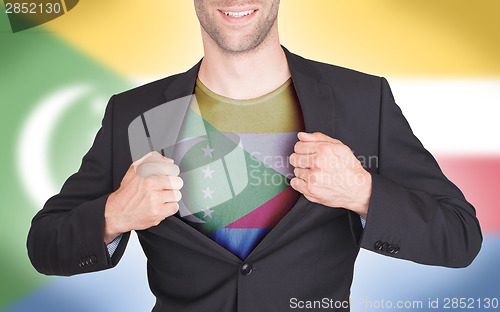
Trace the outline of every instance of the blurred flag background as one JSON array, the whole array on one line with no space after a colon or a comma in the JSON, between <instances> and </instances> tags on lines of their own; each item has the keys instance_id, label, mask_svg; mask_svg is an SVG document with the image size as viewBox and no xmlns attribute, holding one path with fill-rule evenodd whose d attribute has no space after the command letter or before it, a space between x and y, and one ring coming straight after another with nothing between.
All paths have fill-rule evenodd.
<instances>
[{"instance_id":1,"label":"blurred flag background","mask_svg":"<svg viewBox=\"0 0 500 312\"><path fill-rule=\"evenodd\" d=\"M29 264L25 244L31 219L47 198L57 192L66 178L77 169L99 127L106 103L111 95L153 80L187 70L203 56L199 27L191 1L82 0L70 11L40 26L13 33L4 7L0 6L0 135L2 144L0 191L0 311L74 312L85 311L149 311L155 303L146 280L146 260L134 235L119 266L112 270L71 277L48 277L38 274ZM357 262L351 296L353 311L385 311L380 303L422 301L422 308L401 308L396 310L436 311L428 307L428 302L439 298L440 309L448 298L464 298L476 300L473 307L491 311L483 306L486 298L499 300L500 274L497 265L500 254L500 24L498 18L500 4L497 0L457 1L416 1L382 0L378 1L282 0L279 18L282 43L292 51L306 57L386 77L391 85L395 98L416 134L437 159L446 175L460 187L469 201L475 206L484 234L483 248L474 263L466 269L451 269L419 265L362 251ZM450 301L450 311L467 310L453 307Z\"/></svg>"}]
</instances>

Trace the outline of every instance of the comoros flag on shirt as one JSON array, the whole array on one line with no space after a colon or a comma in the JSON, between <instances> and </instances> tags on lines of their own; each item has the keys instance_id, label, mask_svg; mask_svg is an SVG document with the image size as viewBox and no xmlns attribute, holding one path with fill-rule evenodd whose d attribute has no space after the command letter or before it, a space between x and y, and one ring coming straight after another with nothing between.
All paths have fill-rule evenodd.
<instances>
[{"instance_id":1,"label":"comoros flag on shirt","mask_svg":"<svg viewBox=\"0 0 500 312\"><path fill-rule=\"evenodd\" d=\"M200 115L195 96L191 96L161 105L150 110L134 120L129 127L130 144L133 160L139 159L150 150L160 151L180 166L180 176L183 180L182 199L179 203L179 215L192 226L241 258L245 258L249 253L292 207L298 197L296 192L289 187L289 179L246 151L237 133L222 133ZM178 118L182 112L184 119Z\"/></svg>"},{"instance_id":2,"label":"comoros flag on shirt","mask_svg":"<svg viewBox=\"0 0 500 312\"><path fill-rule=\"evenodd\" d=\"M230 133L222 133L204 119L191 107L186 114L185 123L180 135L180 141L176 145L173 155L174 161L180 165L180 177L184 180L183 197L180 209L180 215L187 220L197 224L196 227L205 234L209 235L221 229L226 228L276 197L288 187L288 182L287 178L262 162L245 150L238 135ZM256 215L252 220L258 222L260 218ZM250 227L254 226L251 221L245 223ZM262 221L260 226L267 226ZM245 228L243 224L237 228Z\"/></svg>"}]
</instances>

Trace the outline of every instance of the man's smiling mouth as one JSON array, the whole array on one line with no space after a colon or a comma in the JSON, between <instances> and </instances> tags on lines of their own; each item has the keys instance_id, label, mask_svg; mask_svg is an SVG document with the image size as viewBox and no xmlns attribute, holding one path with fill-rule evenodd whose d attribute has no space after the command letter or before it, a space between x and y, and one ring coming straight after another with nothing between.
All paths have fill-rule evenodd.
<instances>
[{"instance_id":1,"label":"man's smiling mouth","mask_svg":"<svg viewBox=\"0 0 500 312\"><path fill-rule=\"evenodd\" d=\"M223 13L228 16L235 17L233 18L238 18L249 15L256 11L257 10L246 10L248 11L236 12L228 12L220 11Z\"/></svg>"}]
</instances>

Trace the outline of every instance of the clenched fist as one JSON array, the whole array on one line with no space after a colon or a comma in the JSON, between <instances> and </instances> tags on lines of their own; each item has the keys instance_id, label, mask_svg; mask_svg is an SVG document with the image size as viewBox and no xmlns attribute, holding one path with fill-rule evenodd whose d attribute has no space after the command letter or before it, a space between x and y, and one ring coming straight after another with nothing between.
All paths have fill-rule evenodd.
<instances>
[{"instance_id":1,"label":"clenched fist","mask_svg":"<svg viewBox=\"0 0 500 312\"><path fill-rule=\"evenodd\" d=\"M183 186L183 180L179 176L179 167L172 162L174 161L161 155L157 152L151 152L132 164L122 180L119 189L109 195L105 208L105 225L104 240L107 245L120 234L133 230L142 230L158 225L161 221L177 212L179 208L178 202L181 198L180 188Z\"/></svg>"},{"instance_id":2,"label":"clenched fist","mask_svg":"<svg viewBox=\"0 0 500 312\"><path fill-rule=\"evenodd\" d=\"M290 157L290 164L295 167L294 171L295 177L291 181L291 187L300 192L310 201L333 207L342 207L354 211L366 219L371 192L372 181L370 173L364 169L349 147L345 145L340 141L318 132L314 133L299 132L298 137L300 141L295 144L294 152Z\"/></svg>"}]
</instances>

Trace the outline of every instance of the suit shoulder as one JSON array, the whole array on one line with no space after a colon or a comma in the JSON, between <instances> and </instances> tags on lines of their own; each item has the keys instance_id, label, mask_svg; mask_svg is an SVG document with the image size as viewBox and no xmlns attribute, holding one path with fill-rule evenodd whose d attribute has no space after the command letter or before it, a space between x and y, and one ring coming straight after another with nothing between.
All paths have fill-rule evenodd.
<instances>
[{"instance_id":1,"label":"suit shoulder","mask_svg":"<svg viewBox=\"0 0 500 312\"><path fill-rule=\"evenodd\" d=\"M349 84L355 83L356 84L375 84L379 85L382 77L375 75L344 67L319 61L308 59L297 55L303 62L308 68L308 70L314 71L326 81L330 81L334 83Z\"/></svg>"}]
</instances>

